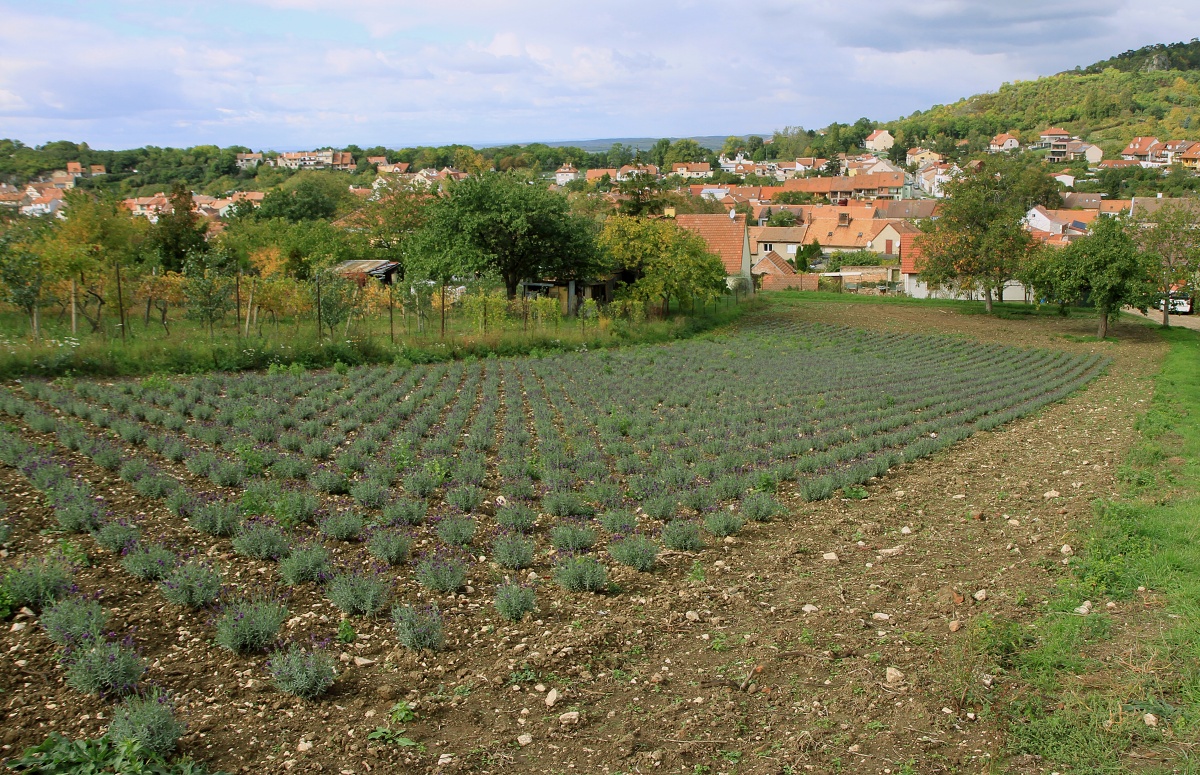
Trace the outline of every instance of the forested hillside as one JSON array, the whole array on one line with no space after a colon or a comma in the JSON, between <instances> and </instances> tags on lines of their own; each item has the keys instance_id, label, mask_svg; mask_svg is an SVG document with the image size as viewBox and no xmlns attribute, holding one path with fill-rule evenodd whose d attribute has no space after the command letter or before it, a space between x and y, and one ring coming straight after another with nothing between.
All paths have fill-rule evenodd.
<instances>
[{"instance_id":1,"label":"forested hillside","mask_svg":"<svg viewBox=\"0 0 1200 775\"><path fill-rule=\"evenodd\" d=\"M1200 39L1193 39L1188 43L1156 44L1125 52L1109 59L1093 64L1081 70L1087 73L1099 73L1111 67L1121 71L1192 70L1200 69Z\"/></svg>"}]
</instances>

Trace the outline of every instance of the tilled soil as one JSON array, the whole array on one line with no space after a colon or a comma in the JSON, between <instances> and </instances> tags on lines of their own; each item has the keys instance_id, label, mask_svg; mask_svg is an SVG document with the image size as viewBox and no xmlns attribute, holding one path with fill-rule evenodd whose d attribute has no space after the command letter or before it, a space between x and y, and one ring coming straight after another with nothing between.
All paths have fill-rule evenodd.
<instances>
[{"instance_id":1,"label":"tilled soil","mask_svg":"<svg viewBox=\"0 0 1200 775\"><path fill-rule=\"evenodd\" d=\"M617 567L609 573L621 591L611 595L570 594L538 581L539 618L511 626L495 615L490 594L501 570L477 564L466 594L437 600L447 618L448 650L420 656L399 648L388 621L356 622L358 642L337 648L343 659L335 689L316 702L278 693L265 678L265 656L237 657L214 644L208 618L164 603L152 584L133 579L87 537L72 539L96 561L77 575L81 590L100 593L116 632L130 631L150 664L148 678L174 691L187 726L182 752L229 772L644 772L777 773L787 771L901 772L980 771L988 760L1004 759L1004 723L978 700L1004 696L1005 676L981 676L962 655L972 620L982 616L1027 620L1067 567L1063 551L1089 526L1092 500L1116 493L1116 465L1134 438L1133 427L1165 349L1151 329L1121 324L1117 342L1073 342L1092 332L1089 320L1010 321L913 306L821 303L773 313L867 328L946 333L1008 344L1103 352L1114 364L1085 390L1026 419L972 437L929 459L905 465L869 485L867 499L805 503L789 490L779 493L791 513L695 553L666 553L652 575ZM0 634L3 755L13 755L56 730L73 737L102 734L112 705L65 688L53 646L31 617L20 615ZM58 544L53 514L19 472L0 467L0 486L17 529L3 564ZM122 515L144 514L147 534L169 538L186 531L168 511L77 455L73 465ZM341 616L311 584L293 593L286 635L333 640ZM234 581L275 580L274 567L234 555L228 541L187 530L187 543L228 567ZM413 703L416 719L389 723L389 710L401 699ZM420 747L367 738L388 724ZM415 600L425 593L405 580L397 596ZM551 564L541 557L533 571L545 580ZM1120 618L1130 602L1108 612Z\"/></svg>"}]
</instances>

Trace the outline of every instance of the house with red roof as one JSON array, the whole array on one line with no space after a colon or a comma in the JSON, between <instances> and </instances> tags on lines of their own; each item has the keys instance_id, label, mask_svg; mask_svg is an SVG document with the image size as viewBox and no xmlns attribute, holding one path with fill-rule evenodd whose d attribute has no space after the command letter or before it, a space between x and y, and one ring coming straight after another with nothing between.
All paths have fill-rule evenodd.
<instances>
[{"instance_id":1,"label":"house with red roof","mask_svg":"<svg viewBox=\"0 0 1200 775\"><path fill-rule=\"evenodd\" d=\"M1000 133L993 137L989 144L989 153L1008 152L1018 150L1020 146L1020 142L1018 138L1008 133Z\"/></svg>"},{"instance_id":2,"label":"house with red roof","mask_svg":"<svg viewBox=\"0 0 1200 775\"><path fill-rule=\"evenodd\" d=\"M1145 162L1150 161L1150 157L1155 147L1160 145L1159 140L1153 137L1145 137L1139 136L1134 138L1121 152L1121 159L1128 161Z\"/></svg>"},{"instance_id":3,"label":"house with red roof","mask_svg":"<svg viewBox=\"0 0 1200 775\"><path fill-rule=\"evenodd\" d=\"M884 129L877 129L870 133L864 141L864 147L871 151L880 152L886 152L894 145L895 140L888 130Z\"/></svg>"},{"instance_id":4,"label":"house with red roof","mask_svg":"<svg viewBox=\"0 0 1200 775\"><path fill-rule=\"evenodd\" d=\"M710 250L721 258L731 289L734 281L740 278L752 283L752 262L747 219L744 214L739 214L731 210L729 214L682 214L675 217L677 224L698 234L706 241Z\"/></svg>"}]
</instances>

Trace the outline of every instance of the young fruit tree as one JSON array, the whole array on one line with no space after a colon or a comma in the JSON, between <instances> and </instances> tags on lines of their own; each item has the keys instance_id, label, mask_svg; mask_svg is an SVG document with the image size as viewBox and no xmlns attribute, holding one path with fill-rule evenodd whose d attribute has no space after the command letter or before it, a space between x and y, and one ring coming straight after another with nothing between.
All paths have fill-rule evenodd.
<instances>
[{"instance_id":1,"label":"young fruit tree","mask_svg":"<svg viewBox=\"0 0 1200 775\"><path fill-rule=\"evenodd\" d=\"M1170 326L1171 292L1192 285L1200 268L1200 225L1197 221L1200 211L1195 202L1168 202L1137 220L1133 235L1136 243L1155 267L1156 293L1162 300L1162 325Z\"/></svg>"}]
</instances>

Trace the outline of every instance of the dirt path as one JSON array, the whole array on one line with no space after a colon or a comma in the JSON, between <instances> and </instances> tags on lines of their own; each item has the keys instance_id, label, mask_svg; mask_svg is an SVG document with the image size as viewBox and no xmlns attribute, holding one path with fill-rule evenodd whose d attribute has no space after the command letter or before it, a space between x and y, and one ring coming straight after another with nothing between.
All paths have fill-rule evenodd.
<instances>
[{"instance_id":1,"label":"dirt path","mask_svg":"<svg viewBox=\"0 0 1200 775\"><path fill-rule=\"evenodd\" d=\"M1172 314L1169 319L1170 325L1195 330L1200 330L1200 317L1194 314L1190 315L1184 315ZM1133 308L1126 307L1121 311L1133 316L1161 324L1162 320L1162 312L1157 310L1150 311L1149 314L1145 314Z\"/></svg>"},{"instance_id":2,"label":"dirt path","mask_svg":"<svg viewBox=\"0 0 1200 775\"><path fill-rule=\"evenodd\" d=\"M260 658L232 661L206 645L191 651L207 676L195 696L183 751L233 772L613 773L638 771L731 773L830 772L978 772L1004 753L1004 722L986 709L1006 692L1006 678L980 676L971 666L965 637L980 616L1027 621L1066 567L1059 547L1074 543L1090 523L1091 500L1116 492L1116 465L1134 438L1133 427L1165 349L1151 327L1118 324L1115 341L1085 342L1093 323L1059 319L1008 321L913 305L801 304L786 313L806 320L893 331L941 333L1010 344L1102 353L1114 359L1109 371L1083 391L1026 419L975 436L929 459L905 465L869 485L867 499L805 503L790 490L780 493L791 513L694 554L668 553L654 575L614 569L619 596L568 595L539 582L539 619L506 626L491 615L491 578L446 603L453 624L451 649L433 656L375 645L392 640L385 620L369 630L371 664L347 663L333 697L308 704L266 689ZM0 652L6 653L4 756L43 738L50 729L96 735L104 726L94 715L101 705L62 688L38 627L0 632ZM367 739L399 698L413 701L417 717L401 726L426 752ZM50 519L32 492L8 471L9 509L42 524ZM167 621L156 658L172 654L169 640L210 637L206 628ZM95 586L121 585L121 573L97 574ZM162 607L147 601L137 616L162 617ZM1111 612L1118 625L1126 613L1120 606Z\"/></svg>"}]
</instances>

